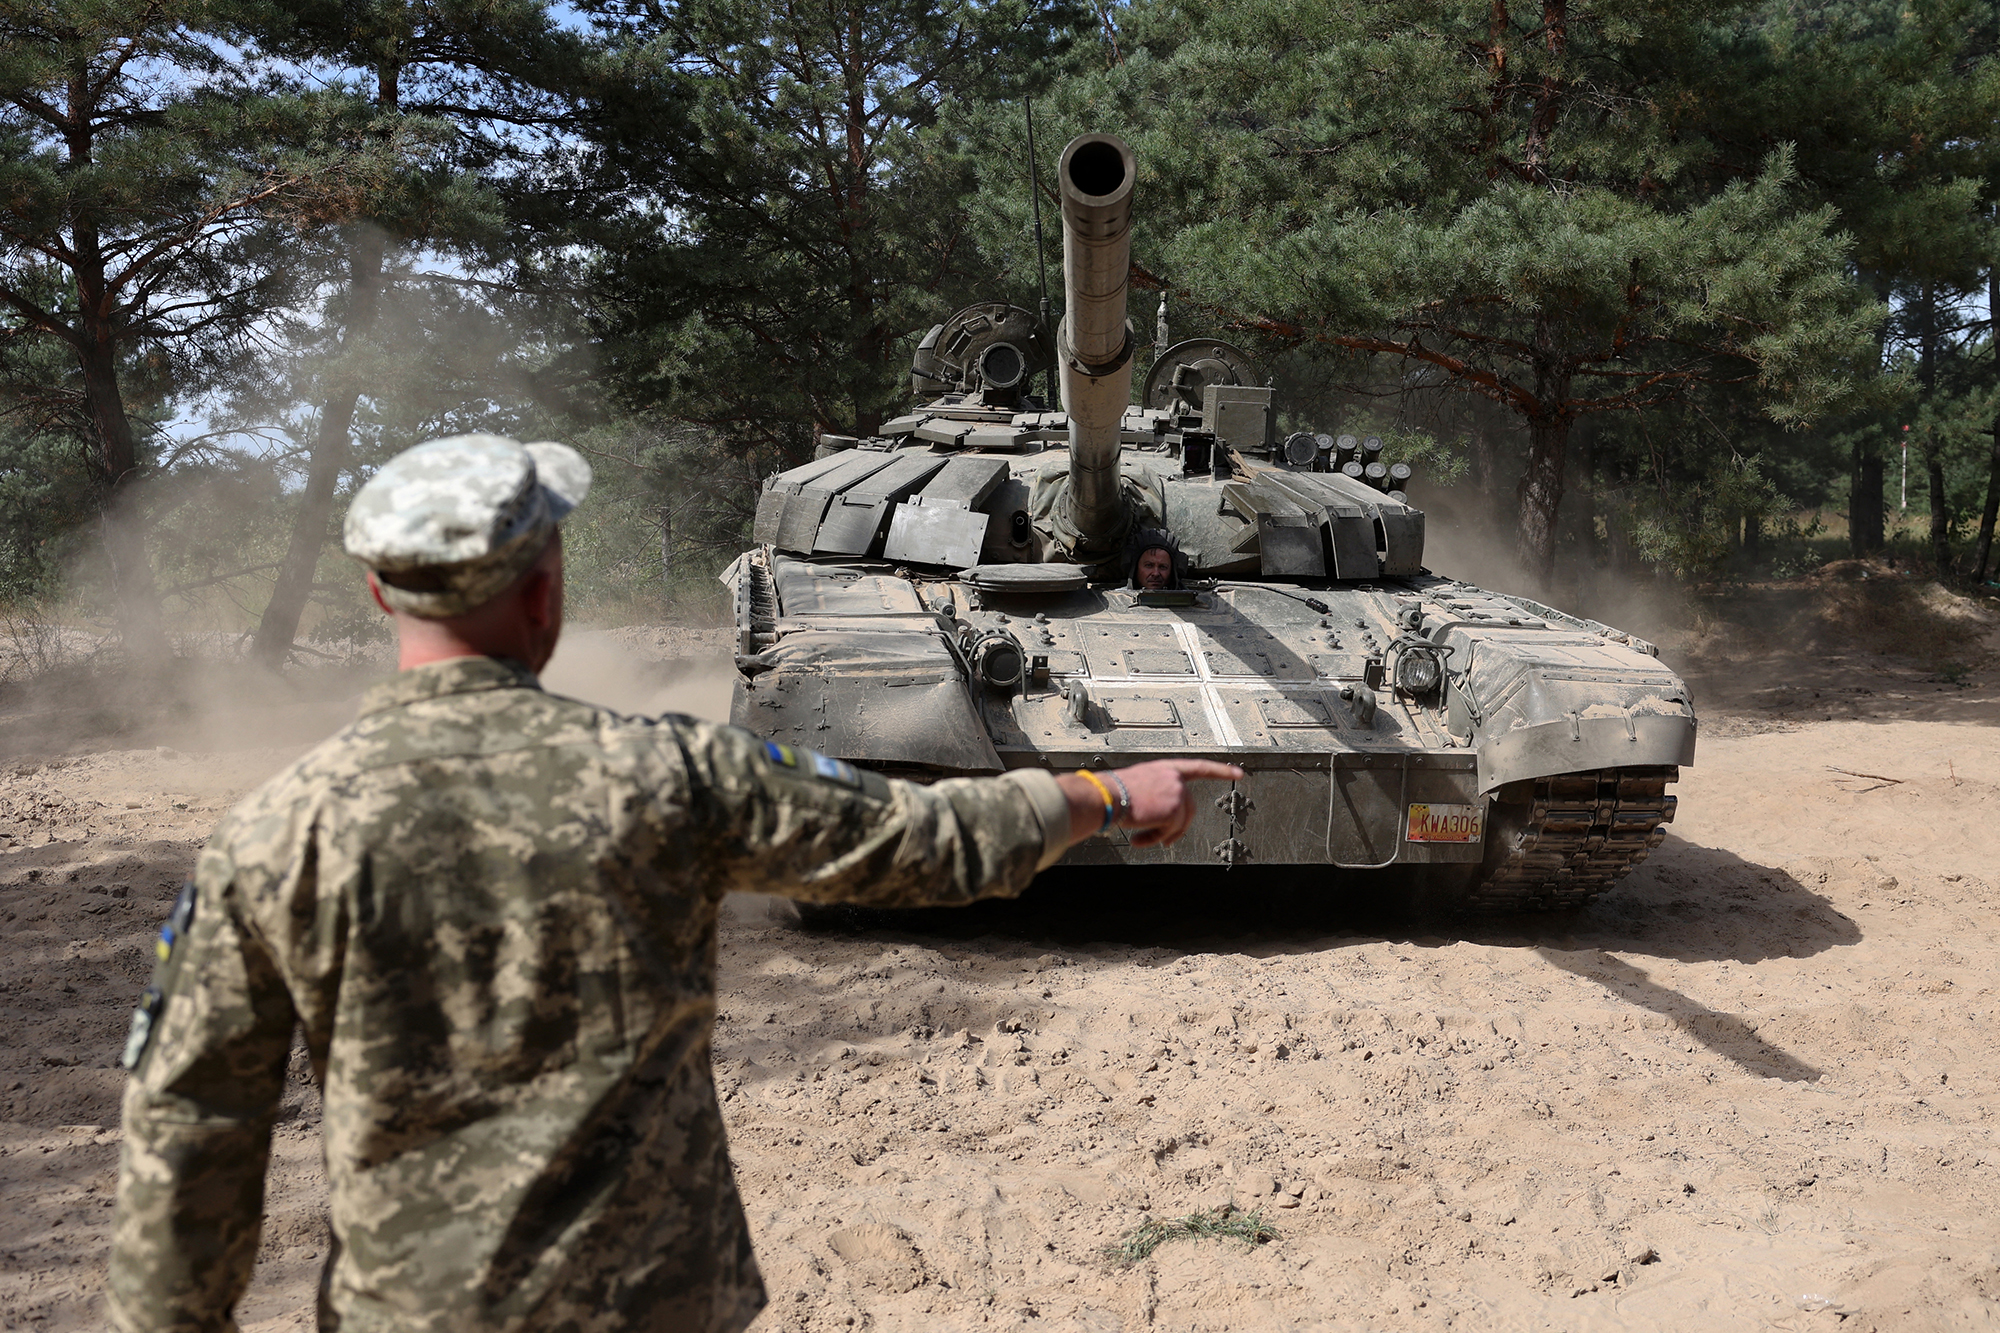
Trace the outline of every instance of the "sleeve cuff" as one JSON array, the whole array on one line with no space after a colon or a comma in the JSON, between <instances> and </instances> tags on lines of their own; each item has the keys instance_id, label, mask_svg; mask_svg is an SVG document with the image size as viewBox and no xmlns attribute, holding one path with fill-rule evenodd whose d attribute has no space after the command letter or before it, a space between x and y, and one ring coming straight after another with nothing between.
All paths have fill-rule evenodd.
<instances>
[{"instance_id":1,"label":"sleeve cuff","mask_svg":"<svg viewBox=\"0 0 2000 1333\"><path fill-rule=\"evenodd\" d=\"M1069 849L1070 812L1068 799L1053 774L1039 768L1023 768L1008 771L1002 778L1019 787L1035 811L1043 829L1043 849L1036 868L1038 872L1049 867Z\"/></svg>"}]
</instances>

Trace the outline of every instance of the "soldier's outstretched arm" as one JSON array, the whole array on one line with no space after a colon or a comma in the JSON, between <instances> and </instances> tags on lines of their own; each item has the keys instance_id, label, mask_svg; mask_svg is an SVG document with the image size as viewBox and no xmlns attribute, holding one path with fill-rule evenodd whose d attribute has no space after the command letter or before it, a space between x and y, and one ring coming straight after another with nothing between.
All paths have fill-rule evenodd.
<instances>
[{"instance_id":1,"label":"soldier's outstretched arm","mask_svg":"<svg viewBox=\"0 0 2000 1333\"><path fill-rule=\"evenodd\" d=\"M1083 779L1026 769L991 778L948 779L927 786L891 779L739 730L682 720L677 725L686 772L688 838L679 840L675 852L688 858L687 870L719 890L767 892L808 900L894 907L949 904L1020 892L1036 873L1103 826L1104 805ZM1239 777L1240 770L1206 761L1173 760L1119 769L1132 800L1119 802L1118 823L1158 842L1178 838L1193 813L1187 781Z\"/></svg>"},{"instance_id":2,"label":"soldier's outstretched arm","mask_svg":"<svg viewBox=\"0 0 2000 1333\"><path fill-rule=\"evenodd\" d=\"M1109 800L1110 823L1133 833L1131 844L1140 847L1173 845L1187 832L1195 816L1194 796L1187 784L1194 781L1238 781L1245 775L1238 766L1207 760L1168 759L1144 763L1089 777L1080 772L1057 779L1069 801L1071 819L1070 840L1073 846L1103 829Z\"/></svg>"},{"instance_id":3,"label":"soldier's outstretched arm","mask_svg":"<svg viewBox=\"0 0 2000 1333\"><path fill-rule=\"evenodd\" d=\"M212 847L203 856L185 913L179 903L162 936L162 959L127 1053L135 1065L123 1102L123 1141L108 1298L111 1323L125 1333L207 1333L235 1328L230 1312L249 1282L257 1245L270 1133L295 1020L293 1006L271 957L232 909L228 860Z\"/></svg>"}]
</instances>

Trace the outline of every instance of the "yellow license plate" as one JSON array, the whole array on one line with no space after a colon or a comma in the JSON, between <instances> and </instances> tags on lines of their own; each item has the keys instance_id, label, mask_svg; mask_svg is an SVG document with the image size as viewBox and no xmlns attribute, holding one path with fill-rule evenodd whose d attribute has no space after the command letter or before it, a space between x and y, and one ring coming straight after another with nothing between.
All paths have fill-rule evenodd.
<instances>
[{"instance_id":1,"label":"yellow license plate","mask_svg":"<svg viewBox=\"0 0 2000 1333\"><path fill-rule=\"evenodd\" d=\"M1406 840L1412 843L1477 843L1483 840L1483 805L1428 804L1411 804L1408 809Z\"/></svg>"}]
</instances>

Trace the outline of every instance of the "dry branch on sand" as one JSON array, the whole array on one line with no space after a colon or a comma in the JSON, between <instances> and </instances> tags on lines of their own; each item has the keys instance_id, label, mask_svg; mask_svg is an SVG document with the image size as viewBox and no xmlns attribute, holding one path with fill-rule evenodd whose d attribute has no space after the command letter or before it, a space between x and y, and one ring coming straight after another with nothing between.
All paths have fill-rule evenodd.
<instances>
[{"instance_id":1,"label":"dry branch on sand","mask_svg":"<svg viewBox=\"0 0 2000 1333\"><path fill-rule=\"evenodd\" d=\"M1118 1245L1106 1247L1107 1254L1123 1265L1135 1264L1149 1257L1163 1244L1175 1240L1212 1238L1238 1240L1252 1247L1279 1240L1279 1232L1263 1221L1260 1209L1245 1213L1226 1205L1209 1211L1189 1214L1172 1220L1149 1219L1127 1234Z\"/></svg>"}]
</instances>

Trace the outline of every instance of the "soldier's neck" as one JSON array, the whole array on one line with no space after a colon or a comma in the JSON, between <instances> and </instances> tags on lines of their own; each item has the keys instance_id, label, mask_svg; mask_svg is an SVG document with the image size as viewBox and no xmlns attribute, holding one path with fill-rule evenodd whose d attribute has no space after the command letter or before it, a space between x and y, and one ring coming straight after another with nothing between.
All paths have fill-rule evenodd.
<instances>
[{"instance_id":1,"label":"soldier's neck","mask_svg":"<svg viewBox=\"0 0 2000 1333\"><path fill-rule=\"evenodd\" d=\"M405 670L460 658L481 656L506 659L526 664L533 671L539 673L553 654L555 636L523 621L468 627L459 622L431 621L400 615L396 618L399 637L398 668Z\"/></svg>"}]
</instances>

